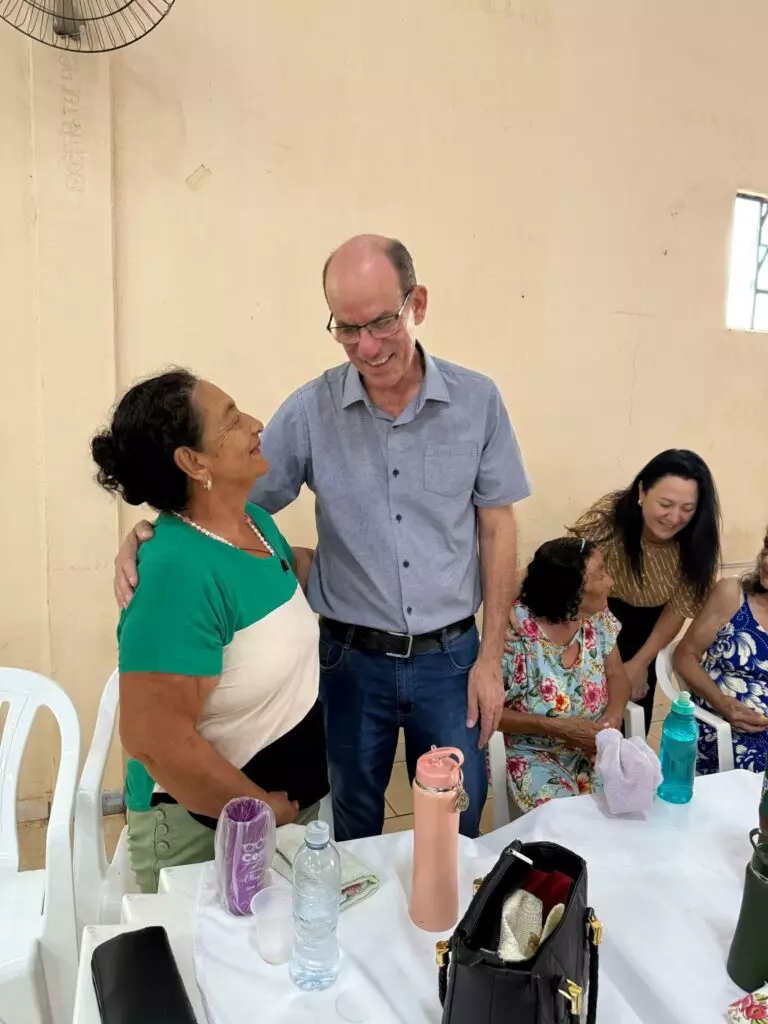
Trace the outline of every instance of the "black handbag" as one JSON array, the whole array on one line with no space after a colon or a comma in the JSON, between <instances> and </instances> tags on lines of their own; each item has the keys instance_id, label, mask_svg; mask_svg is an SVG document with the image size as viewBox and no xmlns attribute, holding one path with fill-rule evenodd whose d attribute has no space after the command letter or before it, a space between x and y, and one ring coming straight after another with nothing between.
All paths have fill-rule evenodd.
<instances>
[{"instance_id":1,"label":"black handbag","mask_svg":"<svg viewBox=\"0 0 768 1024\"><path fill-rule=\"evenodd\" d=\"M585 860L557 844L542 842L523 844L517 840L505 849L495 867L480 883L468 909L449 941L437 943L440 1000L443 1005L442 1024L557 1024L580 1024L585 1004L587 1024L595 1023L598 991L598 948L603 928L587 904L587 870ZM503 904L508 896L523 887L532 870L546 873L559 871L572 881L561 921L528 960L507 963L498 956Z\"/></svg>"}]
</instances>

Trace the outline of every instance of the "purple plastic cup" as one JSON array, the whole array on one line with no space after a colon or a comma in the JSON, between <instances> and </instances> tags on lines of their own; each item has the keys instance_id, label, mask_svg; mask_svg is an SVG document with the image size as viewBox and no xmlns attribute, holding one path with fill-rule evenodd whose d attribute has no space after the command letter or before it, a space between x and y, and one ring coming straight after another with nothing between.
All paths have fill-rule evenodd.
<instances>
[{"instance_id":1,"label":"purple plastic cup","mask_svg":"<svg viewBox=\"0 0 768 1024\"><path fill-rule=\"evenodd\" d=\"M220 900L224 909L235 915L242 916L250 914L250 904L253 897L265 884L265 879L275 853L276 841L276 823L273 811L266 803L250 796L232 799L222 811L215 833L215 870Z\"/></svg>"}]
</instances>

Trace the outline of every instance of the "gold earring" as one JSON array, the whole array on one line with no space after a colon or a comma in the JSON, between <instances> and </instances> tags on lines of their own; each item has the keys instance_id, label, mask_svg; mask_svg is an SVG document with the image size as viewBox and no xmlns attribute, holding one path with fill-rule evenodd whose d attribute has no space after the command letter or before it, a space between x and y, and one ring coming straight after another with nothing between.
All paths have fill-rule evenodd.
<instances>
[{"instance_id":1,"label":"gold earring","mask_svg":"<svg viewBox=\"0 0 768 1024\"><path fill-rule=\"evenodd\" d=\"M204 485L205 490L209 492L212 490L213 483L212 482L212 478L209 477L206 481Z\"/></svg>"}]
</instances>

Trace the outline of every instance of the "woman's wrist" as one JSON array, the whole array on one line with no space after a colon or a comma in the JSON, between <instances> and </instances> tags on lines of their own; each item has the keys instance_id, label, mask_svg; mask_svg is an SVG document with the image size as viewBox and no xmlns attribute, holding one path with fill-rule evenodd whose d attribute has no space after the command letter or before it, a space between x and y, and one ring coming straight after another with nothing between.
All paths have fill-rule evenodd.
<instances>
[{"instance_id":1,"label":"woman's wrist","mask_svg":"<svg viewBox=\"0 0 768 1024\"><path fill-rule=\"evenodd\" d=\"M721 717L726 718L730 712L733 698L728 697L718 690L716 698L714 694L704 696L704 698L710 705L715 713Z\"/></svg>"},{"instance_id":2,"label":"woman's wrist","mask_svg":"<svg viewBox=\"0 0 768 1024\"><path fill-rule=\"evenodd\" d=\"M628 661L647 669L648 669L656 655L653 653L648 653L643 647Z\"/></svg>"},{"instance_id":3,"label":"woman's wrist","mask_svg":"<svg viewBox=\"0 0 768 1024\"><path fill-rule=\"evenodd\" d=\"M542 735L546 736L553 739L562 740L567 738L569 730L569 720L568 719L545 716L540 716L541 730Z\"/></svg>"},{"instance_id":4,"label":"woman's wrist","mask_svg":"<svg viewBox=\"0 0 768 1024\"><path fill-rule=\"evenodd\" d=\"M621 723L626 706L626 702L623 703L617 701L613 702L609 702L603 717L607 719Z\"/></svg>"},{"instance_id":5,"label":"woman's wrist","mask_svg":"<svg viewBox=\"0 0 768 1024\"><path fill-rule=\"evenodd\" d=\"M499 728L501 732L511 736L518 735L533 735L556 739L564 739L567 729L566 724L568 720L543 715L520 712L505 709L502 713Z\"/></svg>"}]
</instances>

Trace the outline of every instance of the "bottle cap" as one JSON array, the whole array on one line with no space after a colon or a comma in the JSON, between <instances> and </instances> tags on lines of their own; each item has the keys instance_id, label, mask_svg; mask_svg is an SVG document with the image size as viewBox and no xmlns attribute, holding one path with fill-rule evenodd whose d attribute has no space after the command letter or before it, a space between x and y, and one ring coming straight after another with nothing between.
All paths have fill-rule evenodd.
<instances>
[{"instance_id":1,"label":"bottle cap","mask_svg":"<svg viewBox=\"0 0 768 1024\"><path fill-rule=\"evenodd\" d=\"M431 789L445 790L457 787L461 780L461 766L464 760L464 755L458 748L448 747L437 748L433 746L431 750L419 758L416 765L416 779L421 785Z\"/></svg>"},{"instance_id":2,"label":"bottle cap","mask_svg":"<svg viewBox=\"0 0 768 1024\"><path fill-rule=\"evenodd\" d=\"M691 694L687 691L680 691L679 695L675 699L672 706L675 712L686 716L693 717L695 710L695 706L692 701Z\"/></svg>"},{"instance_id":3,"label":"bottle cap","mask_svg":"<svg viewBox=\"0 0 768 1024\"><path fill-rule=\"evenodd\" d=\"M327 822L316 820L307 824L305 832L305 841L307 845L312 848L321 848L327 845L330 840L330 830Z\"/></svg>"}]
</instances>

